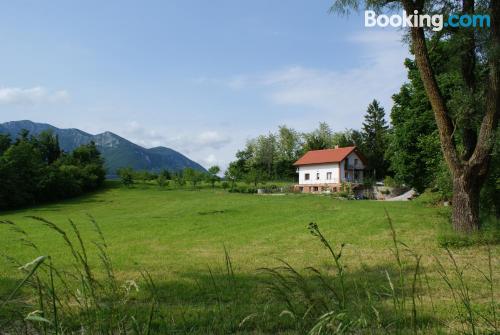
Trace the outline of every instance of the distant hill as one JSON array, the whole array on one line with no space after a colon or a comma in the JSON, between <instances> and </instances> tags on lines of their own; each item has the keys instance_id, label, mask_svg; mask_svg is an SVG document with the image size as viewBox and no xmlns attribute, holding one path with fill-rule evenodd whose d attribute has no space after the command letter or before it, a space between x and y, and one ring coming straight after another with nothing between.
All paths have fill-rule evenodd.
<instances>
[{"instance_id":1,"label":"distant hill","mask_svg":"<svg viewBox=\"0 0 500 335\"><path fill-rule=\"evenodd\" d=\"M105 165L109 175L115 175L118 168L123 167L131 167L137 170L144 170L155 172L165 169L172 171L178 171L189 167L201 171L206 171L202 166L176 151L172 149L164 147L158 147L147 149L133 143L111 132L105 132L100 134L94 135L85 132L78 129L60 129L49 124L32 122L27 120L21 121L13 121L0 124L0 133L10 134L11 138L15 139L21 130L26 129L32 134L36 135L46 130L51 130L58 136L61 149L67 152L69 152L82 145L94 141L105 160Z\"/></svg>"}]
</instances>

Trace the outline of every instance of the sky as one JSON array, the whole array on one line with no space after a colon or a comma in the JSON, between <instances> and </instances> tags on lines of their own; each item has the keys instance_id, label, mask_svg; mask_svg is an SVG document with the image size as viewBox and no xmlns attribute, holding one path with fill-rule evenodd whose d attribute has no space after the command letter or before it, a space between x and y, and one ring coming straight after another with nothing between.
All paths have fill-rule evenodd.
<instances>
[{"instance_id":1,"label":"sky","mask_svg":"<svg viewBox=\"0 0 500 335\"><path fill-rule=\"evenodd\" d=\"M368 104L374 99L379 100L389 115L392 104L391 97L407 79L403 61L409 55L401 33L391 28L364 28L363 12L342 17L328 12L332 0L255 0L251 1L235 0L92 1L20 0L2 2L0 13L0 122L28 119L37 122L49 123L60 128L76 128L95 134L109 130L145 147L166 146L179 151L207 167L217 164L224 168L248 139L277 130L279 125L286 125L302 132L314 130L321 121L326 122L336 131L352 128L359 129Z\"/></svg>"}]
</instances>

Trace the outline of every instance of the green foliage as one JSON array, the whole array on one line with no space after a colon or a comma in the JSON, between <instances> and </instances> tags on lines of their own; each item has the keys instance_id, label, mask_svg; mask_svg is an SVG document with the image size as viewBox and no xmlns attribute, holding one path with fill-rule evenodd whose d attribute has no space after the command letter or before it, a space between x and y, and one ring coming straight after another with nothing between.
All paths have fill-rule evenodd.
<instances>
[{"instance_id":1,"label":"green foliage","mask_svg":"<svg viewBox=\"0 0 500 335\"><path fill-rule=\"evenodd\" d=\"M125 168L121 168L117 170L117 173L123 185L127 187L131 187L134 183L134 179L135 175L133 169L129 167Z\"/></svg>"},{"instance_id":2,"label":"green foliage","mask_svg":"<svg viewBox=\"0 0 500 335\"><path fill-rule=\"evenodd\" d=\"M318 150L331 148L334 146L332 141L333 137L333 133L331 129L327 123L321 122L316 130L310 133L303 134L304 138L304 142L303 151L304 153L311 150Z\"/></svg>"},{"instance_id":3,"label":"green foliage","mask_svg":"<svg viewBox=\"0 0 500 335\"><path fill-rule=\"evenodd\" d=\"M398 186L397 182L390 176L386 176L384 179L384 186L390 187L394 187Z\"/></svg>"},{"instance_id":4,"label":"green foliage","mask_svg":"<svg viewBox=\"0 0 500 335\"><path fill-rule=\"evenodd\" d=\"M12 142L5 136L0 137L0 208L4 209L36 204L46 201L67 198L97 189L103 184L105 177L105 171L103 167L103 161L93 142L79 147L69 154L64 153L60 150L57 137L49 132L43 132L38 136L30 136L28 132L22 132L16 141Z\"/></svg>"},{"instance_id":5,"label":"green foliage","mask_svg":"<svg viewBox=\"0 0 500 335\"><path fill-rule=\"evenodd\" d=\"M485 216L492 216L497 218L497 220L500 219L500 149L500 127L497 128L496 142L492 153L490 167L490 173L480 194L481 198L481 209Z\"/></svg>"},{"instance_id":6,"label":"green foliage","mask_svg":"<svg viewBox=\"0 0 500 335\"><path fill-rule=\"evenodd\" d=\"M134 171L134 178L143 182L146 182L156 180L158 176L157 174L148 171L142 170L138 170L140 171Z\"/></svg>"},{"instance_id":7,"label":"green foliage","mask_svg":"<svg viewBox=\"0 0 500 335\"><path fill-rule=\"evenodd\" d=\"M440 198L442 200L451 200L452 196L452 180L450 172L445 163L442 159L437 166L434 183L435 187L435 191L439 192Z\"/></svg>"},{"instance_id":8,"label":"green foliage","mask_svg":"<svg viewBox=\"0 0 500 335\"><path fill-rule=\"evenodd\" d=\"M218 174L220 171L220 167L218 166L213 166L208 169L208 171L207 178L213 188L215 187L215 183L220 180L220 177L218 175Z\"/></svg>"},{"instance_id":9,"label":"green foliage","mask_svg":"<svg viewBox=\"0 0 500 335\"><path fill-rule=\"evenodd\" d=\"M230 181L231 185L231 189L234 189L235 186L237 181L241 179L243 173L244 163L245 162L236 161L235 162L231 162L225 172L224 177L226 180Z\"/></svg>"},{"instance_id":10,"label":"green foliage","mask_svg":"<svg viewBox=\"0 0 500 335\"><path fill-rule=\"evenodd\" d=\"M337 132L333 133L332 138L332 145L342 147L353 146L357 146L363 153L365 146L364 137L362 132L352 129L346 129L345 131Z\"/></svg>"},{"instance_id":11,"label":"green foliage","mask_svg":"<svg viewBox=\"0 0 500 335\"><path fill-rule=\"evenodd\" d=\"M385 119L385 111L379 104L377 100L373 100L369 105L365 115L362 129L363 143L362 150L368 162L368 169L373 171L375 178L377 179L385 176L388 168L388 163L384 157L387 149L388 135L388 126Z\"/></svg>"},{"instance_id":12,"label":"green foliage","mask_svg":"<svg viewBox=\"0 0 500 335\"><path fill-rule=\"evenodd\" d=\"M408 74L410 82L402 86L399 93L393 96L394 104L391 113L392 130L387 157L390 162L390 168L398 182L411 186L421 192L434 181L439 161L442 157L434 116L414 62L406 59L405 65L408 69Z\"/></svg>"},{"instance_id":13,"label":"green foliage","mask_svg":"<svg viewBox=\"0 0 500 335\"><path fill-rule=\"evenodd\" d=\"M249 186L245 185L238 185L240 186L236 186L230 189L229 192L234 193L248 193L250 194L257 193L257 189L254 187Z\"/></svg>"},{"instance_id":14,"label":"green foliage","mask_svg":"<svg viewBox=\"0 0 500 335\"><path fill-rule=\"evenodd\" d=\"M394 175L397 182L405 184L415 188L420 192L429 187L440 193L440 200L450 200L452 196L452 178L441 151L439 136L431 107L414 61L407 59L405 63L408 70L409 83L403 85L398 93L393 96L394 106L391 112L391 118L393 127L387 157L391 163L390 168ZM442 93L450 105L457 127L457 131L455 140L459 149L463 152L463 142L460 127L470 126L477 127L479 123L477 117L467 116L466 111L473 103L475 109L482 103L478 97L468 97L463 90L463 83L458 73L459 69L457 64L449 60L449 55L454 53L457 41L450 40L442 41L432 39L428 42L433 44L430 56ZM480 202L482 211L500 217L499 206L495 200L500 198L500 193L496 181L500 175L499 144L498 127L497 129L496 143L493 151L490 166L490 173L481 193L481 198Z\"/></svg>"},{"instance_id":15,"label":"green foliage","mask_svg":"<svg viewBox=\"0 0 500 335\"><path fill-rule=\"evenodd\" d=\"M9 135L5 134L0 134L0 155L4 155L3 154L11 145L11 140Z\"/></svg>"},{"instance_id":16,"label":"green foliage","mask_svg":"<svg viewBox=\"0 0 500 335\"><path fill-rule=\"evenodd\" d=\"M172 181L179 187L180 187L184 186L186 182L184 178L182 170L172 174Z\"/></svg>"},{"instance_id":17,"label":"green foliage","mask_svg":"<svg viewBox=\"0 0 500 335\"><path fill-rule=\"evenodd\" d=\"M437 237L439 245L446 248L460 248L476 246L481 246L496 245L500 244L500 221L492 215L487 217L483 217L481 230L475 232L471 234L463 234L454 231L448 227L442 227Z\"/></svg>"},{"instance_id":18,"label":"green foliage","mask_svg":"<svg viewBox=\"0 0 500 335\"><path fill-rule=\"evenodd\" d=\"M277 134L262 135L247 142L245 148L236 152L236 160L230 163L226 171L225 176L226 180L231 181L232 188L237 181L244 181L255 186L259 183L272 180L277 181L291 181L296 179L296 167L292 164L303 154L309 150L332 148L338 145L339 147L354 146L363 147L363 135L358 131L350 129L340 132L332 132L330 128L326 123L322 122L317 129L309 133L300 133L292 129L285 126L280 126Z\"/></svg>"},{"instance_id":19,"label":"green foliage","mask_svg":"<svg viewBox=\"0 0 500 335\"><path fill-rule=\"evenodd\" d=\"M167 186L168 186L169 182L170 181L166 178L165 174L160 173L157 178L156 181L159 187L163 188Z\"/></svg>"},{"instance_id":20,"label":"green foliage","mask_svg":"<svg viewBox=\"0 0 500 335\"><path fill-rule=\"evenodd\" d=\"M197 170L191 168L187 168L183 170L183 178L188 182L190 182L194 189L195 188L196 188L199 183L204 180L204 174L201 172Z\"/></svg>"}]
</instances>

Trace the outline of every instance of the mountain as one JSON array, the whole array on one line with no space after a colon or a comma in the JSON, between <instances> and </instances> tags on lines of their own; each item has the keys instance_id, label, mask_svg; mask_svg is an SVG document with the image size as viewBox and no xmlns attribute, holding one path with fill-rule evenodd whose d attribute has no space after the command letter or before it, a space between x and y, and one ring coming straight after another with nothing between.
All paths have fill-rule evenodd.
<instances>
[{"instance_id":1,"label":"mountain","mask_svg":"<svg viewBox=\"0 0 500 335\"><path fill-rule=\"evenodd\" d=\"M115 175L118 168L123 167L131 167L136 170L144 170L155 172L165 169L172 171L178 171L189 167L201 171L206 171L202 166L176 151L172 149L164 147L156 147L148 149L133 143L111 132L105 132L100 134L94 135L85 132L78 129L60 129L49 124L32 122L27 120L21 121L13 121L0 124L0 133L9 134L13 139L17 137L20 131L24 129L28 130L31 134L36 135L47 130L51 130L54 134L58 136L61 149L67 152L74 150L77 147L88 143L93 140L105 160L105 164L109 175Z\"/></svg>"}]
</instances>

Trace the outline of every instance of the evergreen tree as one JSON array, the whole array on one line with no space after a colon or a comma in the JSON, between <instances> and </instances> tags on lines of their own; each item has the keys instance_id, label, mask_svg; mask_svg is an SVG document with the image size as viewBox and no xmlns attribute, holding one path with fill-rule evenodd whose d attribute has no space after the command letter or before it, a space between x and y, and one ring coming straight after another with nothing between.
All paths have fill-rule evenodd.
<instances>
[{"instance_id":1,"label":"evergreen tree","mask_svg":"<svg viewBox=\"0 0 500 335\"><path fill-rule=\"evenodd\" d=\"M380 178L384 177L387 171L388 165L384 157L387 148L388 130L388 126L385 119L385 111L379 104L377 100L373 100L370 104L365 115L362 130L364 141L364 153L368 161L368 168L374 172L374 178Z\"/></svg>"}]
</instances>

